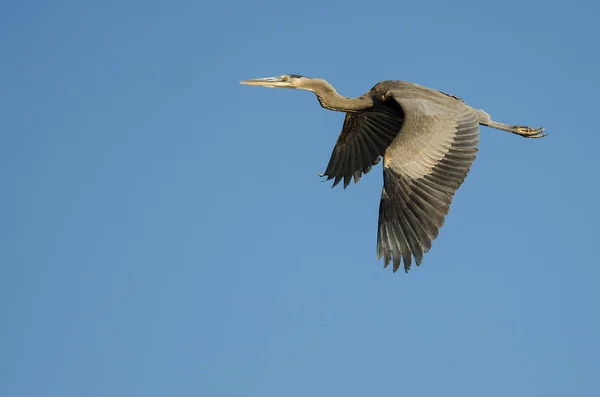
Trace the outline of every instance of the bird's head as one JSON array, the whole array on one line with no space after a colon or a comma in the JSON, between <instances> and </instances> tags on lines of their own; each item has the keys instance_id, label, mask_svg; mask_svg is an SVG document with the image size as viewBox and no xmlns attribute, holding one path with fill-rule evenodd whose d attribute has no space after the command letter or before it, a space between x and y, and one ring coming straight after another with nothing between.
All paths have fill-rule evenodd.
<instances>
[{"instance_id":1,"label":"bird's head","mask_svg":"<svg viewBox=\"0 0 600 397\"><path fill-rule=\"evenodd\" d=\"M294 74L289 74L276 77L270 77L253 79L242 81L241 80L240 84L260 86L272 88L288 88L299 89L312 90L312 86L311 83L314 79L309 78L302 76Z\"/></svg>"}]
</instances>

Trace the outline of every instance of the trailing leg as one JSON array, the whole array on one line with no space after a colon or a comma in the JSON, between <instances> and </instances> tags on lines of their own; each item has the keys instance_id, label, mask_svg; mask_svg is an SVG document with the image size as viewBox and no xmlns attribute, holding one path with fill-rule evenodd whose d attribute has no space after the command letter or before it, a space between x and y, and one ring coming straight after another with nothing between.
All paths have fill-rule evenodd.
<instances>
[{"instance_id":1,"label":"trailing leg","mask_svg":"<svg viewBox=\"0 0 600 397\"><path fill-rule=\"evenodd\" d=\"M493 121L490 119L489 121L481 122L481 124L489 127L513 133L520 136L527 138L540 138L544 137L548 134L543 132L546 130L542 127L536 128L527 127L529 126L510 125Z\"/></svg>"}]
</instances>

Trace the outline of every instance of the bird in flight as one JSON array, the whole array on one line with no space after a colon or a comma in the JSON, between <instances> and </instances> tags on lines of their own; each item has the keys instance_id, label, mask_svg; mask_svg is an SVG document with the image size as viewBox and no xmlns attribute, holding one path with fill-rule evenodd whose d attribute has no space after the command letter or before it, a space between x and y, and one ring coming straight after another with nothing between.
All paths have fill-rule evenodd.
<instances>
[{"instance_id":1,"label":"bird in flight","mask_svg":"<svg viewBox=\"0 0 600 397\"><path fill-rule=\"evenodd\" d=\"M333 180L333 187L342 181L345 190L353 178L355 183L383 158L383 186L379 210L377 245L377 259L384 258L384 269L392 262L394 273L402 266L407 273L414 261L419 267L425 253L429 251L444 222L454 195L465 179L476 156L479 140L479 125L506 131L527 138L541 138L545 136L544 129L494 122L486 111L470 107L458 97L413 83L397 80L381 81L361 97L349 98L340 95L327 80L290 74L281 76L244 80L241 84L278 88L290 88L307 90L315 93L322 108L346 113L344 123L323 176Z\"/></svg>"}]
</instances>

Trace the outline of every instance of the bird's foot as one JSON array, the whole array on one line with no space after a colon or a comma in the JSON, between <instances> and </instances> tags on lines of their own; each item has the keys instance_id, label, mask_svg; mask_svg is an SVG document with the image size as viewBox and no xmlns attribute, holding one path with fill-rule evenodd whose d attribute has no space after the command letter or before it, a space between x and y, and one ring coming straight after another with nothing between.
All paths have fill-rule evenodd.
<instances>
[{"instance_id":1,"label":"bird's foot","mask_svg":"<svg viewBox=\"0 0 600 397\"><path fill-rule=\"evenodd\" d=\"M532 128L525 126L517 126L516 129L515 133L523 137L530 138L536 138L534 139L546 137L547 133L543 132L546 130L542 127L536 128Z\"/></svg>"}]
</instances>

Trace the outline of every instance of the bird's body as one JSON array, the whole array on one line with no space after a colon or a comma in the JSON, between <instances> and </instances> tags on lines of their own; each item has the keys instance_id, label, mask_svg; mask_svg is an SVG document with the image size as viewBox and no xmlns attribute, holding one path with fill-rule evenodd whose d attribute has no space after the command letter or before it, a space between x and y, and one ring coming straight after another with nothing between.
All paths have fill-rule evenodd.
<instances>
[{"instance_id":1,"label":"bird's body","mask_svg":"<svg viewBox=\"0 0 600 397\"><path fill-rule=\"evenodd\" d=\"M393 262L393 271L398 270L402 261L404 269L408 272L413 260L419 265L442 226L455 193L465 179L476 156L479 140L479 124L511 132L525 137L538 138L544 136L543 130L494 122L486 112L469 106L456 96L412 83L398 80L381 81L368 92L357 98L341 97L327 81L294 75L285 75L280 77L243 81L244 84L286 88L298 88L315 92L322 107L332 110L346 112L344 123L323 176L334 180L333 187L342 181L345 189L354 178L355 183L383 158L383 172L384 182L379 210L377 257L384 257L384 268Z\"/></svg>"}]
</instances>

